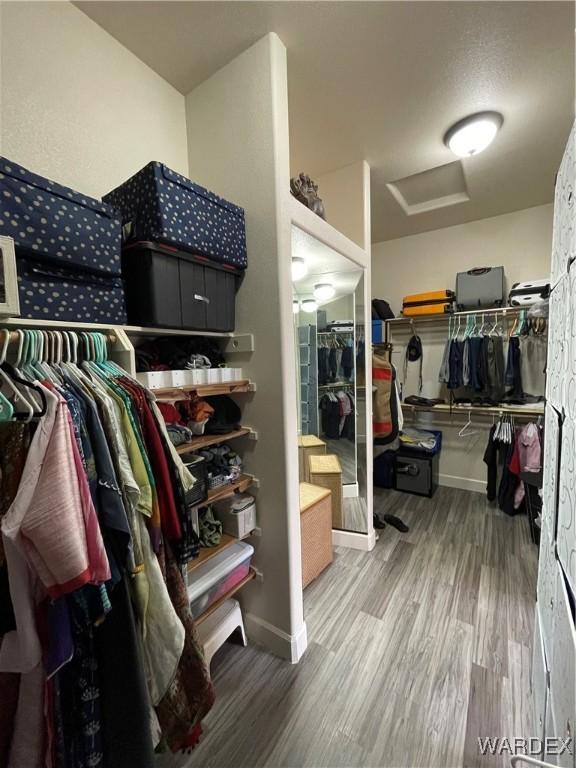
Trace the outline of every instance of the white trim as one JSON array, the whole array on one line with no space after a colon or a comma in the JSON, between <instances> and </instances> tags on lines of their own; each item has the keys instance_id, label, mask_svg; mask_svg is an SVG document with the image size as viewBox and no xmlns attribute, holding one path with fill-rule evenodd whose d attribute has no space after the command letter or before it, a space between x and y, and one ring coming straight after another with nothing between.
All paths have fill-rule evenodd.
<instances>
[{"instance_id":1,"label":"white trim","mask_svg":"<svg viewBox=\"0 0 576 768\"><path fill-rule=\"evenodd\" d=\"M371 529L368 534L332 529L332 542L333 546L340 546L369 552L374 548L376 541L375 529L371 525Z\"/></svg>"},{"instance_id":2,"label":"white trim","mask_svg":"<svg viewBox=\"0 0 576 768\"><path fill-rule=\"evenodd\" d=\"M265 647L274 654L288 660L292 663L298 663L307 648L307 631L306 622L302 623L296 634L290 635L267 621L248 612L244 617L245 629L249 638Z\"/></svg>"},{"instance_id":3,"label":"white trim","mask_svg":"<svg viewBox=\"0 0 576 768\"><path fill-rule=\"evenodd\" d=\"M353 483L343 483L342 487L343 489L343 498L357 498L359 495L359 491L358 482Z\"/></svg>"},{"instance_id":4,"label":"white trim","mask_svg":"<svg viewBox=\"0 0 576 768\"><path fill-rule=\"evenodd\" d=\"M439 485L442 486L482 493L486 493L486 481L445 474L439 473Z\"/></svg>"}]
</instances>

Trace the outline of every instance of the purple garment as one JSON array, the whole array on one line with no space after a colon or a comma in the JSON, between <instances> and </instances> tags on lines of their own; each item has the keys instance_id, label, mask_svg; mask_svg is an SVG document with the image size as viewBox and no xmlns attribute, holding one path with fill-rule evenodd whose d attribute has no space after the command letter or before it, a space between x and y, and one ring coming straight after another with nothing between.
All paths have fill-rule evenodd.
<instances>
[{"instance_id":1,"label":"purple garment","mask_svg":"<svg viewBox=\"0 0 576 768\"><path fill-rule=\"evenodd\" d=\"M47 678L51 677L73 658L74 650L69 611L66 597L61 597L50 603L48 610L48 621L49 635L45 661Z\"/></svg>"}]
</instances>

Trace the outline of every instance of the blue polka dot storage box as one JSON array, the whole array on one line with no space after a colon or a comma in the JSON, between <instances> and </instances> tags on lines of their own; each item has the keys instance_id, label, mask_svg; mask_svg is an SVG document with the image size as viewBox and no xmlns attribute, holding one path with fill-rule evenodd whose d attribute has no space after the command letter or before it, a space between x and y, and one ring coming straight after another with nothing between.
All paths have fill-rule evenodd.
<instances>
[{"instance_id":1,"label":"blue polka dot storage box","mask_svg":"<svg viewBox=\"0 0 576 768\"><path fill-rule=\"evenodd\" d=\"M157 162L151 162L135 175L102 198L122 212L125 241L151 241L171 244L219 263L228 264L242 270L247 267L247 258L244 210Z\"/></svg>"},{"instance_id":2,"label":"blue polka dot storage box","mask_svg":"<svg viewBox=\"0 0 576 768\"><path fill-rule=\"evenodd\" d=\"M21 312L23 317L115 324L124 324L126 320L124 295L121 277L121 216L113 207L42 177L5 158L0 158L0 234L12 237L15 244Z\"/></svg>"}]
</instances>

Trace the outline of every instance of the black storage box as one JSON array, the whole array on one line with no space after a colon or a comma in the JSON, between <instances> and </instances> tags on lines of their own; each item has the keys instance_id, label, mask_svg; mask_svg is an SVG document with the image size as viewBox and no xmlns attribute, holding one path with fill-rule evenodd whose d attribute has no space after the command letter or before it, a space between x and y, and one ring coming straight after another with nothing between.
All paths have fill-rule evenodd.
<instances>
[{"instance_id":1,"label":"black storage box","mask_svg":"<svg viewBox=\"0 0 576 768\"><path fill-rule=\"evenodd\" d=\"M151 162L120 186L104 196L104 200L121 211L126 241L148 240L168 243L217 262L229 264L239 269L245 269L247 265L245 222L244 210L157 162Z\"/></svg>"},{"instance_id":2,"label":"black storage box","mask_svg":"<svg viewBox=\"0 0 576 768\"><path fill-rule=\"evenodd\" d=\"M192 454L186 454L182 456L184 464L197 481L191 490L186 493L186 504L189 506L197 506L206 500L208 493L207 468L206 460L204 457Z\"/></svg>"},{"instance_id":3,"label":"black storage box","mask_svg":"<svg viewBox=\"0 0 576 768\"><path fill-rule=\"evenodd\" d=\"M429 455L422 454L418 455L411 451L399 450L396 457L395 488L397 490L424 496L432 497L438 485L439 467L439 454Z\"/></svg>"},{"instance_id":4,"label":"black storage box","mask_svg":"<svg viewBox=\"0 0 576 768\"><path fill-rule=\"evenodd\" d=\"M5 158L0 158L0 234L13 237L15 245L21 315L26 318L118 324L125 324L126 316L122 283L120 278L121 262L121 225L119 213L110 206L40 176Z\"/></svg>"},{"instance_id":5,"label":"black storage box","mask_svg":"<svg viewBox=\"0 0 576 768\"><path fill-rule=\"evenodd\" d=\"M200 257L158 243L140 242L125 248L122 255L122 271L124 280L129 324L136 325L227 332L235 331L235 297L242 273L226 265L218 265Z\"/></svg>"}]
</instances>

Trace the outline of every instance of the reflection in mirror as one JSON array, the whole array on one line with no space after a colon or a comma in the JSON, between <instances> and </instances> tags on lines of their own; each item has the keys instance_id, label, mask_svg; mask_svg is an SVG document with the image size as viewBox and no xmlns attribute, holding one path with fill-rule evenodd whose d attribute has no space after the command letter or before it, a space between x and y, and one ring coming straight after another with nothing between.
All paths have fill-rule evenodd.
<instances>
[{"instance_id":1,"label":"reflection in mirror","mask_svg":"<svg viewBox=\"0 0 576 768\"><path fill-rule=\"evenodd\" d=\"M332 493L332 516L333 528L367 533L366 480L366 397L365 382L366 348L364 340L364 277L362 268L297 228L292 229L292 257L304 260L305 268L298 262L297 279L293 281L294 323L296 343L298 382L300 462L300 481L331 488Z\"/></svg>"}]
</instances>

